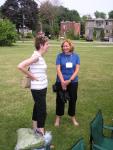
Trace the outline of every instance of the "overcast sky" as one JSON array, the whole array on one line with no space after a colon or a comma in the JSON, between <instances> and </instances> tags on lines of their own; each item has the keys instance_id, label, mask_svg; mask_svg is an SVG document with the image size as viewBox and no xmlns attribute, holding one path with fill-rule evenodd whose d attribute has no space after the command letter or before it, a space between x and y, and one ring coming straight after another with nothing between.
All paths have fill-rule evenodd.
<instances>
[{"instance_id":1,"label":"overcast sky","mask_svg":"<svg viewBox=\"0 0 113 150\"><path fill-rule=\"evenodd\" d=\"M92 16L93 16L93 15L96 10L100 12L103 12L107 14L112 10L113 10L113 0L59 0L63 6L70 9L70 10L74 9L72 10L77 10L80 15L81 16L89 14ZM6 0L0 0L0 5L2 5L5 1ZM41 2L46 1L44 0L39 0ZM35 0L36 1L38 2L38 0Z\"/></svg>"},{"instance_id":2,"label":"overcast sky","mask_svg":"<svg viewBox=\"0 0 113 150\"><path fill-rule=\"evenodd\" d=\"M113 10L113 0L62 0L64 6L69 8L70 9L74 9L78 11L80 15L89 14L91 14L92 15L96 10L101 12L105 12L107 15L109 11Z\"/></svg>"}]
</instances>

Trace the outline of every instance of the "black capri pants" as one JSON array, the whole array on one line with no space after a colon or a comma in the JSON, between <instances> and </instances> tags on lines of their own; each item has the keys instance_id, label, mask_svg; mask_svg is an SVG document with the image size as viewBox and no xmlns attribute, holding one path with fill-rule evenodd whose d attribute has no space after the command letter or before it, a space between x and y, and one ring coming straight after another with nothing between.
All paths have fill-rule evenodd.
<instances>
[{"instance_id":1,"label":"black capri pants","mask_svg":"<svg viewBox=\"0 0 113 150\"><path fill-rule=\"evenodd\" d=\"M34 100L34 104L32 118L33 121L37 121L37 127L39 128L43 128L45 126L46 114L47 114L46 111L46 98L47 88L41 90L37 90L31 89L31 92Z\"/></svg>"},{"instance_id":2,"label":"black capri pants","mask_svg":"<svg viewBox=\"0 0 113 150\"><path fill-rule=\"evenodd\" d=\"M67 87L67 90L66 90L69 94L70 100L68 102L68 115L70 116L74 116L76 111L76 107L77 95L78 86L78 82L74 82L70 83ZM56 93L56 115L60 116L64 115L65 104L62 100L60 95L59 92L60 91L62 90L61 83L56 82L58 83L56 83L58 90Z\"/></svg>"}]
</instances>

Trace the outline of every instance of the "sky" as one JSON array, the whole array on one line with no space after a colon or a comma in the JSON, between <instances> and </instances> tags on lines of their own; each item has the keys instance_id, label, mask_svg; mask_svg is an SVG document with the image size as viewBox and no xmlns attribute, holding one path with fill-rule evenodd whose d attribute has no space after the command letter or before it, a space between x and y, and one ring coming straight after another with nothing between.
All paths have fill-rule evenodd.
<instances>
[{"instance_id":1,"label":"sky","mask_svg":"<svg viewBox=\"0 0 113 150\"><path fill-rule=\"evenodd\" d=\"M59 0L60 3L65 7L71 10L77 10L80 15L81 16L90 14L93 18L94 17L94 13L96 10L100 12L103 12L107 14L112 10L113 10L113 0ZM0 0L0 5L2 5L5 1L6 0ZM39 2L43 2L46 0L34 0L38 2L41 1Z\"/></svg>"},{"instance_id":2,"label":"sky","mask_svg":"<svg viewBox=\"0 0 113 150\"><path fill-rule=\"evenodd\" d=\"M78 11L80 15L80 16L88 14L92 14L90 15L92 16L96 10L100 12L103 12L107 14L112 10L113 10L113 0L62 0L64 6L69 8L70 9L74 9Z\"/></svg>"}]
</instances>

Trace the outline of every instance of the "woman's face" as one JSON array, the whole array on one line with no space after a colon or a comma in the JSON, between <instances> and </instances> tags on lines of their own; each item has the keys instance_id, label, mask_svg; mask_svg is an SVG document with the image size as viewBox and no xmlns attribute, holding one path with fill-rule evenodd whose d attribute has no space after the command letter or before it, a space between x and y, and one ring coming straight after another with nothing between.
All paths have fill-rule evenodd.
<instances>
[{"instance_id":1,"label":"woman's face","mask_svg":"<svg viewBox=\"0 0 113 150\"><path fill-rule=\"evenodd\" d=\"M69 53L71 48L68 42L64 42L63 47L63 52L65 53Z\"/></svg>"}]
</instances>

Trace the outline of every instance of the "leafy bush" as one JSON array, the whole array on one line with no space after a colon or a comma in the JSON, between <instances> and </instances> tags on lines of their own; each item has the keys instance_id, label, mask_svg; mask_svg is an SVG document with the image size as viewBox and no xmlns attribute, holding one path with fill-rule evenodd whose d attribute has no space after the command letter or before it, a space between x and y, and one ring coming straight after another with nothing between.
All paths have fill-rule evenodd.
<instances>
[{"instance_id":1,"label":"leafy bush","mask_svg":"<svg viewBox=\"0 0 113 150\"><path fill-rule=\"evenodd\" d=\"M16 30L15 25L10 22L10 21L6 19L7 20L0 20L0 46L11 46L13 42L14 43L16 40L17 34Z\"/></svg>"},{"instance_id":2,"label":"leafy bush","mask_svg":"<svg viewBox=\"0 0 113 150\"><path fill-rule=\"evenodd\" d=\"M105 36L104 30L101 30L100 35L100 40L103 41Z\"/></svg>"},{"instance_id":3,"label":"leafy bush","mask_svg":"<svg viewBox=\"0 0 113 150\"><path fill-rule=\"evenodd\" d=\"M67 31L66 34L66 38L68 38L72 40L79 40L80 38L81 37L77 34L76 36L73 30L71 29Z\"/></svg>"},{"instance_id":4,"label":"leafy bush","mask_svg":"<svg viewBox=\"0 0 113 150\"><path fill-rule=\"evenodd\" d=\"M94 30L93 35L93 39L96 40L96 34L97 34L96 30Z\"/></svg>"},{"instance_id":5,"label":"leafy bush","mask_svg":"<svg viewBox=\"0 0 113 150\"><path fill-rule=\"evenodd\" d=\"M30 32L28 32L26 36L26 38L30 38L29 39L33 38L33 34Z\"/></svg>"}]
</instances>

